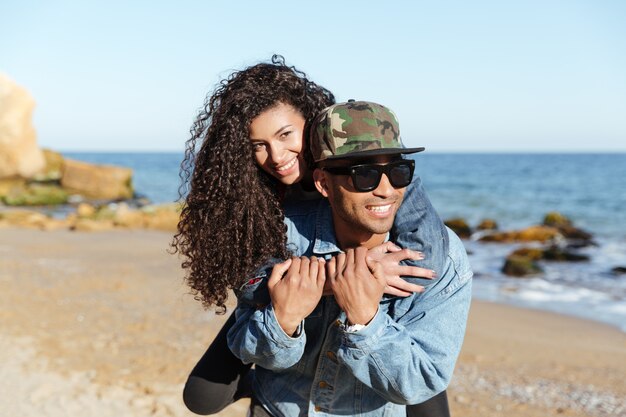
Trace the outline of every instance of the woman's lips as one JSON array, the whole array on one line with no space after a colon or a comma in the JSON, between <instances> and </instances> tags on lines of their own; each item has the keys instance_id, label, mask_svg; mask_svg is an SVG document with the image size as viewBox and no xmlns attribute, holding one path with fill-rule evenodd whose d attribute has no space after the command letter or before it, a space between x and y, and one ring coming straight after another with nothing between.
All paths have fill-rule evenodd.
<instances>
[{"instance_id":1,"label":"woman's lips","mask_svg":"<svg viewBox=\"0 0 626 417\"><path fill-rule=\"evenodd\" d=\"M296 157L292 159L292 160L285 164L281 166L274 169L274 170L278 175L282 176L286 176L292 174L297 168L297 161L298 163L297 157Z\"/></svg>"}]
</instances>

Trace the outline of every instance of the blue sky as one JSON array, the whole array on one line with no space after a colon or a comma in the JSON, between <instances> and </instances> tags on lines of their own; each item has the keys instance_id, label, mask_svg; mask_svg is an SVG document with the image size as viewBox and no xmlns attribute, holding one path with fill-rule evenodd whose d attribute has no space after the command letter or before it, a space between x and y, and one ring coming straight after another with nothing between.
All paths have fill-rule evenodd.
<instances>
[{"instance_id":1,"label":"blue sky","mask_svg":"<svg viewBox=\"0 0 626 417\"><path fill-rule=\"evenodd\" d=\"M233 71L280 53L319 83L332 90L340 101L352 98L381 102L393 109L399 117L403 139L408 146L426 146L429 151L561 151L626 152L626 2L620 1L412 1L382 2L354 1L187 1L171 2L149 1L57 1L53 2L6 0L0 3L0 71L28 89L37 101L34 120L40 146L61 150L181 151L196 112L218 81Z\"/></svg>"}]
</instances>

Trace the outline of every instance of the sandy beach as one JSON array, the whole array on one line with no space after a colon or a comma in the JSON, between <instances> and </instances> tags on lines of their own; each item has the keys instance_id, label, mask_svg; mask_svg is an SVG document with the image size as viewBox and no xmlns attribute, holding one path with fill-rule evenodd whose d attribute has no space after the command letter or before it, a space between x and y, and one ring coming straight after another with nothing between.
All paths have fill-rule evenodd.
<instances>
[{"instance_id":1,"label":"sandy beach","mask_svg":"<svg viewBox=\"0 0 626 417\"><path fill-rule=\"evenodd\" d=\"M93 233L0 229L0 395L0 416L22 417L39 416L114 416L118 417L169 416L192 416L181 401L182 387L188 373L207 346L225 318L205 310L188 293L177 257L167 253L170 235L154 231L117 231ZM547 313L476 301L472 305L465 343L448 393L453 416L498 416L519 417L542 416L626 416L626 334L603 324ZM240 401L222 412L221 416L245 416L247 403Z\"/></svg>"}]
</instances>

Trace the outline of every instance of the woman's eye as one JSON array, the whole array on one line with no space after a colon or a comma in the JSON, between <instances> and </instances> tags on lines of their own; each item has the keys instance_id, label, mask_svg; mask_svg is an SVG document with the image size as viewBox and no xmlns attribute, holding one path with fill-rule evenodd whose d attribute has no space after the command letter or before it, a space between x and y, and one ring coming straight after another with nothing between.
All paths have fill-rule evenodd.
<instances>
[{"instance_id":1,"label":"woman's eye","mask_svg":"<svg viewBox=\"0 0 626 417\"><path fill-rule=\"evenodd\" d=\"M256 152L262 151L265 147L266 146L262 143L254 143L253 145L252 143L253 149Z\"/></svg>"},{"instance_id":2,"label":"woman's eye","mask_svg":"<svg viewBox=\"0 0 626 417\"><path fill-rule=\"evenodd\" d=\"M286 138L288 136L293 132L291 131L286 131L282 133L281 133L280 137L282 138Z\"/></svg>"}]
</instances>

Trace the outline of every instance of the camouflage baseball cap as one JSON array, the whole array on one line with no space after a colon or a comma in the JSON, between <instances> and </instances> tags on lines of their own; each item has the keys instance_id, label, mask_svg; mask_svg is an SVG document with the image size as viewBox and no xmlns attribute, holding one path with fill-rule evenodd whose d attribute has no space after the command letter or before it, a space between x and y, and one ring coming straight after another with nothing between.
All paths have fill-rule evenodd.
<instances>
[{"instance_id":1,"label":"camouflage baseball cap","mask_svg":"<svg viewBox=\"0 0 626 417\"><path fill-rule=\"evenodd\" d=\"M398 122L393 111L379 104L363 101L350 101L344 103L338 103L327 108L318 115L311 124L310 133L310 150L315 162L338 159L352 159L378 155L408 154L423 151L425 147L413 148L404 148L401 141Z\"/></svg>"}]
</instances>

